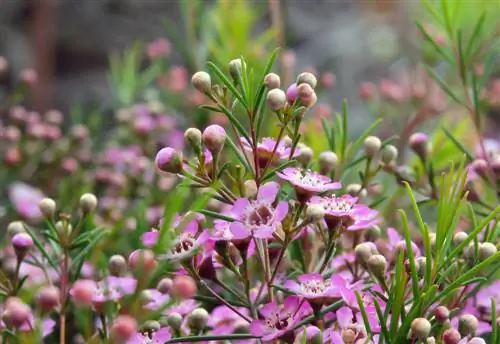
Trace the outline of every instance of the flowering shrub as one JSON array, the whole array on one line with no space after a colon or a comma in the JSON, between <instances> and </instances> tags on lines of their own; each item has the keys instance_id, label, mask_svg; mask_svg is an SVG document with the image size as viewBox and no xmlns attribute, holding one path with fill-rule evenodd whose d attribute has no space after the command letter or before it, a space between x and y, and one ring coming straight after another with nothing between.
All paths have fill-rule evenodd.
<instances>
[{"instance_id":1,"label":"flowering shrub","mask_svg":"<svg viewBox=\"0 0 500 344\"><path fill-rule=\"evenodd\" d=\"M47 194L68 182L57 201L23 183L13 183L8 191L11 201L22 220L8 223L0 277L2 343L58 342L63 343L228 343L419 343L474 344L499 342L498 221L499 143L483 139L480 102L469 100L468 81L478 98L475 70L465 68L464 54L448 62L460 65L465 101L435 74L431 74L446 100L471 114L478 138L478 148L474 153L449 130L445 130L446 143L460 153L455 161L441 161L442 149L428 134L412 131L406 138L381 140L375 133L380 119L354 140L349 139L349 108L346 100L337 114L323 113L321 133L304 130L303 124L317 100L318 79L310 72L300 73L290 85L271 71L279 51L275 51L260 72L242 57L229 62L227 74L214 62L192 75L191 86L205 102L199 109L224 116L225 121L186 129L182 136L175 136L175 121L157 108L135 105L123 111L125 135L116 140L127 143L99 151L97 159L88 158L89 136L85 127L77 126L69 137L44 137L56 117L55 111L30 123L31 114L20 107L11 112L11 122L22 118L21 131L5 125L5 138L22 152L15 165L20 172L46 165L30 165L28 145L55 154L65 140L65 152L72 152L73 161L61 161L58 155L43 163L54 164L61 175L40 175L40 185ZM151 58L167 53L171 47L163 40L147 48ZM455 41L454 26L449 22L447 46L460 48L461 38ZM326 146L317 151L306 144L312 137L321 136ZM411 156L404 158L399 153L409 145ZM128 144L127 137L138 136L138 144ZM97 184L93 194L81 186ZM88 173L78 175L79 167L86 164ZM444 1L444 19L450 12ZM30 126L38 124L41 134Z\"/></svg>"}]
</instances>

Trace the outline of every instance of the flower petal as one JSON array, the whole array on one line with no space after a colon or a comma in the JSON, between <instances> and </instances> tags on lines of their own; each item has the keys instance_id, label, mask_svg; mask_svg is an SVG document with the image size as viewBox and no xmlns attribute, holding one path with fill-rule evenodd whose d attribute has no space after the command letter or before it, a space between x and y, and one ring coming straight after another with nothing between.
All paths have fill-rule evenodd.
<instances>
[{"instance_id":1,"label":"flower petal","mask_svg":"<svg viewBox=\"0 0 500 344\"><path fill-rule=\"evenodd\" d=\"M268 182L260 187L258 192L257 199L260 201L271 203L275 200L279 190L279 184L275 182Z\"/></svg>"}]
</instances>

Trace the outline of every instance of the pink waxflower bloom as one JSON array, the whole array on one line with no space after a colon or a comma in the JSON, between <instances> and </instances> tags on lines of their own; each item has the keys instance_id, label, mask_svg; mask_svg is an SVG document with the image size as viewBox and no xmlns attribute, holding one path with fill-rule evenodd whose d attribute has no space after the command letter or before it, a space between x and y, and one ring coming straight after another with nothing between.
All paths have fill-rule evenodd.
<instances>
[{"instance_id":1,"label":"pink waxflower bloom","mask_svg":"<svg viewBox=\"0 0 500 344\"><path fill-rule=\"evenodd\" d=\"M135 291L137 285L137 281L133 278L129 277L121 277L110 276L100 281L95 283L95 288L93 292L92 301L94 307L98 308L102 306L106 301L112 301L116 302L124 296L133 294Z\"/></svg>"},{"instance_id":2,"label":"pink waxflower bloom","mask_svg":"<svg viewBox=\"0 0 500 344\"><path fill-rule=\"evenodd\" d=\"M401 237L396 229L392 228L388 228L387 230L388 240L387 248L392 252L396 252L401 249L405 251L406 253L406 240ZM413 242L412 243L412 249L413 253L416 257L420 256L421 252L417 245ZM395 256L395 259L397 259L397 256Z\"/></svg>"},{"instance_id":3,"label":"pink waxflower bloom","mask_svg":"<svg viewBox=\"0 0 500 344\"><path fill-rule=\"evenodd\" d=\"M292 83L288 88L286 92L286 95L288 103L293 104L297 98L298 96L298 88L296 83Z\"/></svg>"},{"instance_id":4,"label":"pink waxflower bloom","mask_svg":"<svg viewBox=\"0 0 500 344\"><path fill-rule=\"evenodd\" d=\"M159 291L156 289L148 289L146 290L149 295L150 295L151 299L152 300L143 307L150 310L157 310L165 306L171 299L170 295L168 293L164 294Z\"/></svg>"},{"instance_id":5,"label":"pink waxflower bloom","mask_svg":"<svg viewBox=\"0 0 500 344\"><path fill-rule=\"evenodd\" d=\"M40 190L21 182L15 182L10 185L8 192L9 194L9 198L13 205L17 213L27 219L38 219L42 216L38 207L38 203L45 198L44 194Z\"/></svg>"},{"instance_id":6,"label":"pink waxflower bloom","mask_svg":"<svg viewBox=\"0 0 500 344\"><path fill-rule=\"evenodd\" d=\"M325 279L318 273L309 273L300 276L296 281L290 280L285 283L284 287L292 291L297 295L302 297L309 301L312 304L320 306L327 302L331 302L335 299L341 299L340 287L345 286L345 281L335 278Z\"/></svg>"},{"instance_id":7,"label":"pink waxflower bloom","mask_svg":"<svg viewBox=\"0 0 500 344\"><path fill-rule=\"evenodd\" d=\"M134 336L125 343L127 344L162 344L166 342L171 339L170 328L164 327L157 331L149 332L139 332Z\"/></svg>"},{"instance_id":8,"label":"pink waxflower bloom","mask_svg":"<svg viewBox=\"0 0 500 344\"><path fill-rule=\"evenodd\" d=\"M211 240L216 241L231 241L234 237L233 233L232 233L230 228L231 226L231 222L226 221L218 219L214 221L214 226L211 237Z\"/></svg>"},{"instance_id":9,"label":"pink waxflower bloom","mask_svg":"<svg viewBox=\"0 0 500 344\"><path fill-rule=\"evenodd\" d=\"M346 330L351 330L355 337L353 343L365 343L367 338L366 330L363 324L363 320L358 318L358 316L355 317L352 311L349 307L343 307L336 311L336 317L338 326L338 330L330 329L324 332L323 340L327 343L338 344L344 344L342 337L342 332Z\"/></svg>"},{"instance_id":10,"label":"pink waxflower bloom","mask_svg":"<svg viewBox=\"0 0 500 344\"><path fill-rule=\"evenodd\" d=\"M262 340L266 342L280 338L291 332L297 323L305 316L311 313L311 307L306 303L302 303L299 297L293 296L285 298L283 305L279 305L275 302L272 302L265 305L259 310L264 319L262 320L253 320L250 326L250 331L253 335L261 337Z\"/></svg>"},{"instance_id":11,"label":"pink waxflower bloom","mask_svg":"<svg viewBox=\"0 0 500 344\"><path fill-rule=\"evenodd\" d=\"M197 254L199 250L208 240L210 236L208 231L206 230L199 235L194 234L191 232L185 232L180 235L173 243L169 251L164 254L158 256L158 260L182 260L193 256Z\"/></svg>"},{"instance_id":12,"label":"pink waxflower bloom","mask_svg":"<svg viewBox=\"0 0 500 344\"><path fill-rule=\"evenodd\" d=\"M159 238L159 236L160 232L156 229L152 229L151 231L146 232L141 235L141 240L144 246L150 248L155 246Z\"/></svg>"},{"instance_id":13,"label":"pink waxflower bloom","mask_svg":"<svg viewBox=\"0 0 500 344\"><path fill-rule=\"evenodd\" d=\"M275 182L268 182L260 187L258 193L256 200L250 200L245 198L241 198L236 201L231 211L236 217L236 221L229 226L235 239L240 240L249 238L251 236L262 239L267 239L272 238L274 233L282 221L286 216L288 212L288 203L285 201L279 202L276 207L273 206L279 191L279 185Z\"/></svg>"},{"instance_id":14,"label":"pink waxflower bloom","mask_svg":"<svg viewBox=\"0 0 500 344\"><path fill-rule=\"evenodd\" d=\"M340 227L349 230L358 230L364 228L369 228L366 226L376 224L375 219L378 213L365 205L357 203L359 198L348 195L338 196L333 195L326 197L312 197L310 203L321 205L325 211L325 221L329 229Z\"/></svg>"},{"instance_id":15,"label":"pink waxflower bloom","mask_svg":"<svg viewBox=\"0 0 500 344\"><path fill-rule=\"evenodd\" d=\"M306 171L303 171L297 168L289 167L280 172L277 173L278 177L291 183L294 187L299 201L307 201L312 195L333 190L340 189L342 184L332 181L329 177L310 170Z\"/></svg>"},{"instance_id":16,"label":"pink waxflower bloom","mask_svg":"<svg viewBox=\"0 0 500 344\"><path fill-rule=\"evenodd\" d=\"M225 305L221 305L213 309L209 318L207 325L212 328L212 333L219 335L225 334L229 334L233 333L236 328L242 321L246 321L233 311ZM237 310L242 314L246 316L250 316L248 309L243 307L238 307Z\"/></svg>"},{"instance_id":17,"label":"pink waxflower bloom","mask_svg":"<svg viewBox=\"0 0 500 344\"><path fill-rule=\"evenodd\" d=\"M278 144L275 139L269 138L263 138L257 145L256 149L259 167L264 168L269 163L276 162L274 161L279 160L288 159L291 153L291 148L281 139ZM252 144L245 139L241 137L241 142L246 152L252 153ZM292 157L297 157L300 153L300 149L296 148Z\"/></svg>"}]
</instances>

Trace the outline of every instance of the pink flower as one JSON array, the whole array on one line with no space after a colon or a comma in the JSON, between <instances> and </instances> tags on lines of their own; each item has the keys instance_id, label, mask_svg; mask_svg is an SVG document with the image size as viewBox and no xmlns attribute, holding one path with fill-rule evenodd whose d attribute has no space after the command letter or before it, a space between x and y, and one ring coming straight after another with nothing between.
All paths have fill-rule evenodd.
<instances>
[{"instance_id":1,"label":"pink flower","mask_svg":"<svg viewBox=\"0 0 500 344\"><path fill-rule=\"evenodd\" d=\"M260 187L256 200L249 200L245 198L241 198L236 201L231 211L237 217L237 221L233 222L230 226L231 231L235 239L241 240L253 236L257 238L265 239L272 238L274 233L281 222L286 216L288 212L288 203L285 201L279 202L275 208L273 205L279 190L279 185L275 182L269 182Z\"/></svg>"},{"instance_id":2,"label":"pink flower","mask_svg":"<svg viewBox=\"0 0 500 344\"><path fill-rule=\"evenodd\" d=\"M159 291L156 289L148 289L146 290L149 295L150 295L151 299L151 301L147 303L144 307L144 308L152 310L157 310L165 306L171 299L169 294L164 294Z\"/></svg>"},{"instance_id":3,"label":"pink flower","mask_svg":"<svg viewBox=\"0 0 500 344\"><path fill-rule=\"evenodd\" d=\"M259 144L258 142L256 148L259 167L264 168L269 163L271 163L277 160L288 159L291 152L291 148L282 140L277 144L276 140L271 138L263 138ZM252 153L252 146L250 142L243 138L240 139L246 152ZM295 149L293 156L294 157L298 156L300 153L299 149ZM272 154L275 149L274 155Z\"/></svg>"},{"instance_id":4,"label":"pink flower","mask_svg":"<svg viewBox=\"0 0 500 344\"><path fill-rule=\"evenodd\" d=\"M367 335L366 331L362 317L360 313L357 313L355 317L352 311L349 307L343 307L336 311L336 317L338 326L338 330L335 330L332 328L325 331L324 334L323 340L328 343L337 344L344 344L344 341L342 339L342 332L345 330L350 330L354 333L355 337L354 343L378 343L378 336L374 336L373 342L371 341L367 341ZM370 324L373 322L369 320Z\"/></svg>"},{"instance_id":5,"label":"pink flower","mask_svg":"<svg viewBox=\"0 0 500 344\"><path fill-rule=\"evenodd\" d=\"M264 319L262 320L256 320L252 321L250 328L251 335L259 336L264 341L271 341L280 338L293 330L295 326L303 317L311 312L310 306L306 303L302 303L298 297L290 296L285 299L283 305L279 305L275 302L272 302L265 305L259 310Z\"/></svg>"},{"instance_id":6,"label":"pink flower","mask_svg":"<svg viewBox=\"0 0 500 344\"><path fill-rule=\"evenodd\" d=\"M313 194L334 190L341 188L341 183L332 181L329 177L312 171L301 171L300 169L289 167L280 172L277 173L278 177L291 183L294 187L300 201L301 197L306 200L310 198Z\"/></svg>"},{"instance_id":7,"label":"pink flower","mask_svg":"<svg viewBox=\"0 0 500 344\"><path fill-rule=\"evenodd\" d=\"M146 232L141 235L141 240L144 246L150 248L155 246L159 237L160 232L158 230L154 229L153 229L150 231Z\"/></svg>"},{"instance_id":8,"label":"pink flower","mask_svg":"<svg viewBox=\"0 0 500 344\"><path fill-rule=\"evenodd\" d=\"M45 197L41 191L24 183L20 182L13 182L9 188L9 198L13 205L15 209L19 214L25 218L30 219L37 219L41 217L40 211L38 207L38 203Z\"/></svg>"},{"instance_id":9,"label":"pink flower","mask_svg":"<svg viewBox=\"0 0 500 344\"><path fill-rule=\"evenodd\" d=\"M208 326L212 328L212 333L217 335L233 333L235 329L242 321L246 323L246 321L226 306L222 305L214 308L208 320ZM248 316L250 315L248 309L240 306L237 310L244 315Z\"/></svg>"},{"instance_id":10,"label":"pink flower","mask_svg":"<svg viewBox=\"0 0 500 344\"><path fill-rule=\"evenodd\" d=\"M206 243L209 238L209 232L206 230L199 235L194 234L191 232L185 232L180 235L173 243L169 251L162 255L157 256L159 260L181 260L195 255L198 251L201 246Z\"/></svg>"},{"instance_id":11,"label":"pink flower","mask_svg":"<svg viewBox=\"0 0 500 344\"><path fill-rule=\"evenodd\" d=\"M284 287L294 292L295 294L304 298L310 302L320 306L324 303L333 301L333 299L342 297L341 296L340 290L336 283L336 278L333 278L325 280L319 273L309 273L300 276L297 281L290 280L285 283ZM341 280L342 287L345 283L345 281Z\"/></svg>"},{"instance_id":12,"label":"pink flower","mask_svg":"<svg viewBox=\"0 0 500 344\"><path fill-rule=\"evenodd\" d=\"M156 331L152 332L138 332L136 335L126 342L126 344L146 344L144 343L153 344L162 344L171 339L171 335L170 330L167 326Z\"/></svg>"}]
</instances>

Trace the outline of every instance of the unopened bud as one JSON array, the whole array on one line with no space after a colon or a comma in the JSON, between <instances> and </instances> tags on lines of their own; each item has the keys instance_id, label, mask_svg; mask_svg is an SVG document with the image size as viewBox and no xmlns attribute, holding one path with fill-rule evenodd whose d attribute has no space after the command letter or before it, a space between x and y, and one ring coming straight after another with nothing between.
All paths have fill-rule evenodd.
<instances>
[{"instance_id":1,"label":"unopened bud","mask_svg":"<svg viewBox=\"0 0 500 344\"><path fill-rule=\"evenodd\" d=\"M460 333L456 330L452 328L449 328L444 331L442 336L443 342L443 344L457 344L460 342L461 338L461 337Z\"/></svg>"},{"instance_id":2,"label":"unopened bud","mask_svg":"<svg viewBox=\"0 0 500 344\"><path fill-rule=\"evenodd\" d=\"M199 147L201 147L202 138L202 134L200 130L196 128L189 128L184 132L184 137L191 145L195 150L199 149Z\"/></svg>"},{"instance_id":3,"label":"unopened bud","mask_svg":"<svg viewBox=\"0 0 500 344\"><path fill-rule=\"evenodd\" d=\"M52 286L47 286L40 291L37 297L37 302L39 306L42 311L47 312L51 311L58 307L60 303L60 291L58 287Z\"/></svg>"},{"instance_id":4,"label":"unopened bud","mask_svg":"<svg viewBox=\"0 0 500 344\"><path fill-rule=\"evenodd\" d=\"M468 238L468 234L464 232L460 231L460 232L455 233L453 237L453 244L455 247L460 245L462 243Z\"/></svg>"},{"instance_id":5,"label":"unopened bud","mask_svg":"<svg viewBox=\"0 0 500 344\"><path fill-rule=\"evenodd\" d=\"M487 175L488 167L488 163L486 160L482 159L477 159L473 161L471 165L473 170L479 175L483 177L486 177Z\"/></svg>"},{"instance_id":6,"label":"unopened bud","mask_svg":"<svg viewBox=\"0 0 500 344\"><path fill-rule=\"evenodd\" d=\"M286 92L286 98L288 102L288 103L293 104L297 98L298 96L298 90L297 85L298 84L294 83L290 85Z\"/></svg>"},{"instance_id":7,"label":"unopened bud","mask_svg":"<svg viewBox=\"0 0 500 344\"><path fill-rule=\"evenodd\" d=\"M66 221L59 221L55 223L55 228L60 237L68 236L72 231L72 225Z\"/></svg>"},{"instance_id":8,"label":"unopened bud","mask_svg":"<svg viewBox=\"0 0 500 344\"><path fill-rule=\"evenodd\" d=\"M211 78L210 76L207 72L201 71L195 73L192 77L191 82L194 88L198 90L200 92L204 94L210 94L211 92Z\"/></svg>"},{"instance_id":9,"label":"unopened bud","mask_svg":"<svg viewBox=\"0 0 500 344\"><path fill-rule=\"evenodd\" d=\"M176 174L182 172L182 167L183 163L182 158L182 153L178 152L173 148L169 147L165 147L158 152L155 159L155 163L157 167L160 171Z\"/></svg>"},{"instance_id":10,"label":"unopened bud","mask_svg":"<svg viewBox=\"0 0 500 344\"><path fill-rule=\"evenodd\" d=\"M424 340L425 339L429 336L431 329L431 325L429 321L427 319L423 318L415 318L411 324L411 330L412 336L416 337L416 338Z\"/></svg>"},{"instance_id":11,"label":"unopened bud","mask_svg":"<svg viewBox=\"0 0 500 344\"><path fill-rule=\"evenodd\" d=\"M238 81L239 77L239 76L242 72L242 63L241 59L234 59L229 62L229 72L234 81Z\"/></svg>"},{"instance_id":12,"label":"unopened bud","mask_svg":"<svg viewBox=\"0 0 500 344\"><path fill-rule=\"evenodd\" d=\"M165 294L169 293L173 286L173 282L172 279L168 278L164 278L160 280L157 285L157 290L164 294Z\"/></svg>"},{"instance_id":13,"label":"unopened bud","mask_svg":"<svg viewBox=\"0 0 500 344\"><path fill-rule=\"evenodd\" d=\"M31 248L33 245L33 240L31 236L27 233L17 233L11 240L12 244L14 248L16 255L21 258L25 256Z\"/></svg>"},{"instance_id":14,"label":"unopened bud","mask_svg":"<svg viewBox=\"0 0 500 344\"><path fill-rule=\"evenodd\" d=\"M270 109L274 111L278 111L282 109L285 105L287 101L287 99L286 95L284 91L278 88L277 88L270 90L267 95L267 102Z\"/></svg>"},{"instance_id":15,"label":"unopened bud","mask_svg":"<svg viewBox=\"0 0 500 344\"><path fill-rule=\"evenodd\" d=\"M267 87L269 90L276 89L280 88L280 78L277 74L273 73L270 73L266 75L264 79L264 83Z\"/></svg>"},{"instance_id":16,"label":"unopened bud","mask_svg":"<svg viewBox=\"0 0 500 344\"><path fill-rule=\"evenodd\" d=\"M365 243L358 244L355 248L355 255L357 259L362 264L366 264L370 257L373 255L378 253L376 247L373 243L369 242L365 242Z\"/></svg>"},{"instance_id":17,"label":"unopened bud","mask_svg":"<svg viewBox=\"0 0 500 344\"><path fill-rule=\"evenodd\" d=\"M298 94L299 98L303 99L307 99L311 97L313 93L315 93L312 87L308 84L300 84L302 85L298 85Z\"/></svg>"},{"instance_id":18,"label":"unopened bud","mask_svg":"<svg viewBox=\"0 0 500 344\"><path fill-rule=\"evenodd\" d=\"M478 249L478 259L481 261L485 260L497 253L497 249L495 245L493 243L487 242L483 242L485 243L480 243Z\"/></svg>"},{"instance_id":19,"label":"unopened bud","mask_svg":"<svg viewBox=\"0 0 500 344\"><path fill-rule=\"evenodd\" d=\"M127 315L118 315L115 319L110 329L110 335L113 343L125 343L132 338L136 334L138 327L137 321L131 316Z\"/></svg>"},{"instance_id":20,"label":"unopened bud","mask_svg":"<svg viewBox=\"0 0 500 344\"><path fill-rule=\"evenodd\" d=\"M52 217L55 212L56 208L56 204L54 200L50 198L44 198L38 203L38 207L41 213L45 218L49 218Z\"/></svg>"},{"instance_id":21,"label":"unopened bud","mask_svg":"<svg viewBox=\"0 0 500 344\"><path fill-rule=\"evenodd\" d=\"M309 97L305 98L306 97L302 98L301 97L301 101L304 106L308 108L309 108L315 105L317 101L317 95L314 91Z\"/></svg>"},{"instance_id":22,"label":"unopened bud","mask_svg":"<svg viewBox=\"0 0 500 344\"><path fill-rule=\"evenodd\" d=\"M244 182L244 196L247 198L252 198L256 196L258 191L257 185L256 184L254 180L248 180Z\"/></svg>"},{"instance_id":23,"label":"unopened bud","mask_svg":"<svg viewBox=\"0 0 500 344\"><path fill-rule=\"evenodd\" d=\"M322 220L324 218L325 212L323 206L316 204L309 204L306 210L306 217L312 221L315 222Z\"/></svg>"},{"instance_id":24,"label":"unopened bud","mask_svg":"<svg viewBox=\"0 0 500 344\"><path fill-rule=\"evenodd\" d=\"M116 276L122 276L126 273L127 269L127 263L126 258L120 255L114 255L110 257L108 264L108 269L111 275Z\"/></svg>"},{"instance_id":25,"label":"unopened bud","mask_svg":"<svg viewBox=\"0 0 500 344\"><path fill-rule=\"evenodd\" d=\"M436 340L435 337L431 336L431 337L426 338L426 344L436 344Z\"/></svg>"},{"instance_id":26,"label":"unopened bud","mask_svg":"<svg viewBox=\"0 0 500 344\"><path fill-rule=\"evenodd\" d=\"M26 232L25 231L23 224L21 221L12 221L7 227L7 232L9 237L12 238L17 234L22 233Z\"/></svg>"},{"instance_id":27,"label":"unopened bud","mask_svg":"<svg viewBox=\"0 0 500 344\"><path fill-rule=\"evenodd\" d=\"M19 328L27 323L32 315L30 307L23 302L19 299L15 297L10 297L4 304L5 309L2 315L2 319L8 328Z\"/></svg>"},{"instance_id":28,"label":"unopened bud","mask_svg":"<svg viewBox=\"0 0 500 344\"><path fill-rule=\"evenodd\" d=\"M175 330L179 330L182 324L183 318L181 314L175 312L168 315L167 320L168 325L174 329Z\"/></svg>"},{"instance_id":29,"label":"unopened bud","mask_svg":"<svg viewBox=\"0 0 500 344\"><path fill-rule=\"evenodd\" d=\"M297 79L297 85L306 84L310 86L313 90L317 85L317 79L313 74L308 72L304 72L299 75Z\"/></svg>"},{"instance_id":30,"label":"unopened bud","mask_svg":"<svg viewBox=\"0 0 500 344\"><path fill-rule=\"evenodd\" d=\"M209 315L209 314L205 309L201 308L196 308L198 309L193 310L187 317L188 326L196 332L203 330L206 326L208 321Z\"/></svg>"},{"instance_id":31,"label":"unopened bud","mask_svg":"<svg viewBox=\"0 0 500 344\"><path fill-rule=\"evenodd\" d=\"M297 160L305 167L307 167L311 161L313 157L313 153L314 154L311 148L307 146L302 146L304 147L300 147L299 156L298 154Z\"/></svg>"},{"instance_id":32,"label":"unopened bud","mask_svg":"<svg viewBox=\"0 0 500 344\"><path fill-rule=\"evenodd\" d=\"M325 151L325 152L320 153L318 161L320 166L320 170L321 174L325 174L325 175L329 173L336 167L338 163L338 159L337 155L333 152L329 151Z\"/></svg>"},{"instance_id":33,"label":"unopened bud","mask_svg":"<svg viewBox=\"0 0 500 344\"><path fill-rule=\"evenodd\" d=\"M373 226L365 230L365 238L367 241L374 242L378 240L382 235L381 230L378 226Z\"/></svg>"},{"instance_id":34,"label":"unopened bud","mask_svg":"<svg viewBox=\"0 0 500 344\"><path fill-rule=\"evenodd\" d=\"M362 198L367 196L367 192L366 189L362 189L362 187L360 184L352 183L354 184L349 184L346 188L346 192L351 195L354 196L358 196Z\"/></svg>"},{"instance_id":35,"label":"unopened bud","mask_svg":"<svg viewBox=\"0 0 500 344\"><path fill-rule=\"evenodd\" d=\"M203 143L212 154L218 154L222 149L226 140L227 136L226 131L221 126L213 124L207 127L204 131L202 135Z\"/></svg>"},{"instance_id":36,"label":"unopened bud","mask_svg":"<svg viewBox=\"0 0 500 344\"><path fill-rule=\"evenodd\" d=\"M149 250L145 249L139 249L134 251L129 255L128 260L128 267L134 270L137 270L143 273L145 271L149 272L156 268L157 263L153 252Z\"/></svg>"},{"instance_id":37,"label":"unopened bud","mask_svg":"<svg viewBox=\"0 0 500 344\"><path fill-rule=\"evenodd\" d=\"M138 299L141 305L146 305L153 301L154 299L153 295L150 290L145 289L140 292L138 296Z\"/></svg>"},{"instance_id":38,"label":"unopened bud","mask_svg":"<svg viewBox=\"0 0 500 344\"><path fill-rule=\"evenodd\" d=\"M463 314L459 319L459 331L462 336L474 335L476 333L478 326L479 325L478 320L474 315L470 314Z\"/></svg>"},{"instance_id":39,"label":"unopened bud","mask_svg":"<svg viewBox=\"0 0 500 344\"><path fill-rule=\"evenodd\" d=\"M141 331L149 332L153 332L153 333L159 330L160 330L161 326L159 322L154 320L148 320L140 327Z\"/></svg>"},{"instance_id":40,"label":"unopened bud","mask_svg":"<svg viewBox=\"0 0 500 344\"><path fill-rule=\"evenodd\" d=\"M81 196L79 203L80 207L85 215L86 214L93 212L97 206L98 201L95 195L91 193L86 193Z\"/></svg>"},{"instance_id":41,"label":"unopened bud","mask_svg":"<svg viewBox=\"0 0 500 344\"><path fill-rule=\"evenodd\" d=\"M364 149L365 153L369 158L373 158L379 153L382 143L380 139L378 137L374 136L368 136L364 141Z\"/></svg>"},{"instance_id":42,"label":"unopened bud","mask_svg":"<svg viewBox=\"0 0 500 344\"><path fill-rule=\"evenodd\" d=\"M450 312L448 308L444 306L439 306L435 309L434 314L435 318L437 322L442 323L449 319Z\"/></svg>"},{"instance_id":43,"label":"unopened bud","mask_svg":"<svg viewBox=\"0 0 500 344\"><path fill-rule=\"evenodd\" d=\"M375 276L378 278L384 278L387 267L387 262L386 258L382 255L378 254L373 254L367 261L367 266L370 271Z\"/></svg>"},{"instance_id":44,"label":"unopened bud","mask_svg":"<svg viewBox=\"0 0 500 344\"><path fill-rule=\"evenodd\" d=\"M415 153L422 159L425 160L428 156L430 152L430 146L428 141L428 137L426 134L422 133L415 133L410 136L409 141L410 146Z\"/></svg>"},{"instance_id":45,"label":"unopened bud","mask_svg":"<svg viewBox=\"0 0 500 344\"><path fill-rule=\"evenodd\" d=\"M341 335L342 340L344 344L354 344L357 336L356 331L350 328L346 328L342 330Z\"/></svg>"},{"instance_id":46,"label":"unopened bud","mask_svg":"<svg viewBox=\"0 0 500 344\"><path fill-rule=\"evenodd\" d=\"M382 151L381 159L385 164L389 165L393 164L395 160L396 160L398 155L398 151L396 147L392 145L387 145Z\"/></svg>"},{"instance_id":47,"label":"unopened bud","mask_svg":"<svg viewBox=\"0 0 500 344\"><path fill-rule=\"evenodd\" d=\"M418 257L416 260L417 273L421 275L421 276L425 274L427 263L426 257L425 257L421 256L423 257Z\"/></svg>"}]
</instances>

